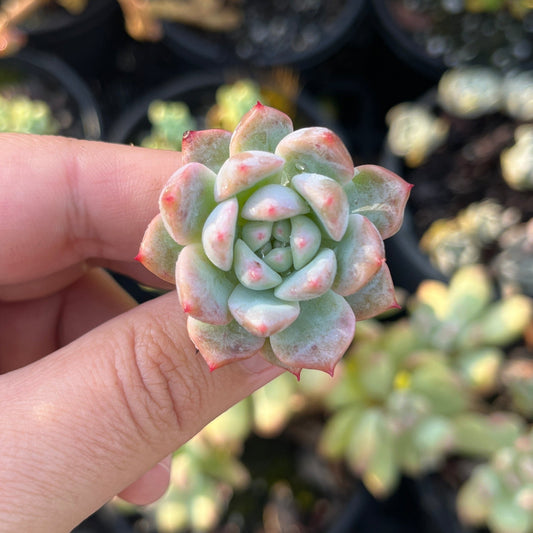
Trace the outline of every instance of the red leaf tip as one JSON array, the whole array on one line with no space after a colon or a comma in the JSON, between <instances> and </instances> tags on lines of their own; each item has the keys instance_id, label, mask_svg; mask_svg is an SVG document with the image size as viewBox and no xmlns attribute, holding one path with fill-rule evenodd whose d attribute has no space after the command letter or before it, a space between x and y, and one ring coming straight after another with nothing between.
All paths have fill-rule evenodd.
<instances>
[{"instance_id":1,"label":"red leaf tip","mask_svg":"<svg viewBox=\"0 0 533 533\"><path fill-rule=\"evenodd\" d=\"M165 203L171 203L175 201L175 196L171 193L167 193L169 194L164 195L162 199Z\"/></svg>"},{"instance_id":2,"label":"red leaf tip","mask_svg":"<svg viewBox=\"0 0 533 533\"><path fill-rule=\"evenodd\" d=\"M185 140L185 142L192 140L195 135L196 132L193 130L189 130L185 131L182 137L182 144Z\"/></svg>"},{"instance_id":3,"label":"red leaf tip","mask_svg":"<svg viewBox=\"0 0 533 533\"><path fill-rule=\"evenodd\" d=\"M292 369L288 371L295 376L298 382L301 378L301 370L303 369Z\"/></svg>"}]
</instances>

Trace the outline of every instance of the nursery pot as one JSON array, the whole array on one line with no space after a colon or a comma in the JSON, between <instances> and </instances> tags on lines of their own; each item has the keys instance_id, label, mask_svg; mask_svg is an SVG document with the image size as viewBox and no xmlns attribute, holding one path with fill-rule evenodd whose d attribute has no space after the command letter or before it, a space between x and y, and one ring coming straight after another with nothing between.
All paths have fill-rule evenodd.
<instances>
[{"instance_id":1,"label":"nursery pot","mask_svg":"<svg viewBox=\"0 0 533 533\"><path fill-rule=\"evenodd\" d=\"M102 123L99 108L92 94L83 80L65 63L55 56L27 48L13 56L0 59L0 93L6 96L13 95L23 95L34 100L41 100L47 103L59 125L58 134L69 137L94 140L100 139L102 134Z\"/></svg>"},{"instance_id":2,"label":"nursery pot","mask_svg":"<svg viewBox=\"0 0 533 533\"><path fill-rule=\"evenodd\" d=\"M90 74L98 72L110 57L109 51L119 30L123 32L119 6L117 0L88 0L85 8L79 14L70 12L54 2L47 4L40 8L18 27L26 34L29 47L43 51L56 54L80 72Z\"/></svg>"},{"instance_id":3,"label":"nursery pot","mask_svg":"<svg viewBox=\"0 0 533 533\"><path fill-rule=\"evenodd\" d=\"M197 122L197 129L206 129L205 116L209 109L216 103L215 94L218 87L231 81L221 70L213 72L195 72L172 79L148 92L129 107L117 120L110 130L109 141L119 143L138 144L148 134L150 127L147 115L148 107L153 100L174 101L181 101L187 104ZM342 133L329 115L320 109L317 102L306 91L301 91L295 98L296 115L292 117L296 128L305 126L316 125L328 127L343 137Z\"/></svg>"},{"instance_id":4,"label":"nursery pot","mask_svg":"<svg viewBox=\"0 0 533 533\"><path fill-rule=\"evenodd\" d=\"M451 2L408 2L404 0L372 0L372 7L377 19L379 29L384 39L393 51L410 66L432 79L438 79L445 69L463 64L473 64L493 66L504 71L520 67L531 61L533 54L530 29L532 12L525 15L523 19L514 16L505 8L489 12L468 12L462 7L455 9L444 7Z\"/></svg>"},{"instance_id":5,"label":"nursery pot","mask_svg":"<svg viewBox=\"0 0 533 533\"><path fill-rule=\"evenodd\" d=\"M442 481L437 474L416 479L404 477L393 494L383 499L377 499L368 492L362 483L358 484L351 500L344 511L327 531L327 533L371 533L375 532L384 533L410 533L414 531L418 533L474 533L466 530L459 521L455 509L453 493Z\"/></svg>"},{"instance_id":6,"label":"nursery pot","mask_svg":"<svg viewBox=\"0 0 533 533\"><path fill-rule=\"evenodd\" d=\"M355 32L367 14L367 0L275 0L267 2L263 0L245 0L238 6L242 11L242 21L237 28L224 32L207 31L183 24L166 22L164 26L164 42L183 59L206 66L251 65L258 67L278 65L292 65L300 67L315 65L335 52L349 37L351 32Z\"/></svg>"}]
</instances>

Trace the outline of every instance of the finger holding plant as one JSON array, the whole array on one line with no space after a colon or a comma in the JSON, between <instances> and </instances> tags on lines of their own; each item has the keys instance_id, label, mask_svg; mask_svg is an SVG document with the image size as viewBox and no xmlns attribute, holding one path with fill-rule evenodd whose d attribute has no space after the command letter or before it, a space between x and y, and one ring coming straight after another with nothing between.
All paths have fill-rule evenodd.
<instances>
[{"instance_id":1,"label":"finger holding plant","mask_svg":"<svg viewBox=\"0 0 533 533\"><path fill-rule=\"evenodd\" d=\"M159 212L150 224L143 239L137 259L161 278L176 284L181 306L188 315L188 334L212 370L235 360L248 358L260 351L266 359L298 375L303 367L331 372L354 338L356 320L363 320L396 306L393 283L386 263L383 240L399 230L411 186L392 172L374 165L354 166L351 156L339 137L328 128L312 127L294 131L291 120L284 113L258 103L243 118L233 133L222 130L209 130L186 133L182 145L184 165L170 178L160 195Z\"/></svg>"}]
</instances>

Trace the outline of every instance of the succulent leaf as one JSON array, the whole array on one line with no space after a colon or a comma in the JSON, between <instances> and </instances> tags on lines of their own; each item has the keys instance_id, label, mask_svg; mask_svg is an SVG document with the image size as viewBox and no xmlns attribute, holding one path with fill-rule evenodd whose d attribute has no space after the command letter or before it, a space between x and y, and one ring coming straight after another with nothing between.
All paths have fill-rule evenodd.
<instances>
[{"instance_id":1,"label":"succulent leaf","mask_svg":"<svg viewBox=\"0 0 533 533\"><path fill-rule=\"evenodd\" d=\"M348 199L342 187L334 180L324 175L316 174L301 173L296 175L292 179L292 185L309 204L330 237L336 241L340 241L345 233L348 223L349 208Z\"/></svg>"},{"instance_id":2,"label":"succulent leaf","mask_svg":"<svg viewBox=\"0 0 533 533\"><path fill-rule=\"evenodd\" d=\"M309 218L305 216L294 216L291 220L290 246L294 268L298 270L304 266L315 256L319 249L321 244L321 232L317 225Z\"/></svg>"},{"instance_id":3,"label":"succulent leaf","mask_svg":"<svg viewBox=\"0 0 533 533\"><path fill-rule=\"evenodd\" d=\"M265 343L261 349L261 353L265 360L266 360L272 364L280 367L285 369L294 375L299 381L302 369L302 368L291 366L286 364L279 359L274 352L271 346L269 338Z\"/></svg>"},{"instance_id":4,"label":"succulent leaf","mask_svg":"<svg viewBox=\"0 0 533 533\"><path fill-rule=\"evenodd\" d=\"M386 263L382 263L381 267L375 275L371 278L369 282L356 292L346 297L346 300L349 304L358 320L365 320L371 318L391 309L399 307L396 299L393 281L388 267Z\"/></svg>"},{"instance_id":5,"label":"succulent leaf","mask_svg":"<svg viewBox=\"0 0 533 533\"><path fill-rule=\"evenodd\" d=\"M160 212L152 220L146 230L141 243L138 254L135 259L142 263L143 266L160 278L170 283L175 284L175 269L178 256L183 247L175 242L169 234L164 225Z\"/></svg>"},{"instance_id":6,"label":"succulent leaf","mask_svg":"<svg viewBox=\"0 0 533 533\"><path fill-rule=\"evenodd\" d=\"M199 163L193 162L185 165L175 172L165 186L160 196L159 202L160 210L166 229L175 241L183 246L200 240L203 225L208 215L215 206L214 193L213 192L216 174L205 166Z\"/></svg>"},{"instance_id":7,"label":"succulent leaf","mask_svg":"<svg viewBox=\"0 0 533 533\"><path fill-rule=\"evenodd\" d=\"M244 219L249 220L272 221L270 222L280 221L291 217L309 212L309 207L301 197L293 190L287 187L277 184L268 184L254 192L248 199L242 208L241 215Z\"/></svg>"},{"instance_id":8,"label":"succulent leaf","mask_svg":"<svg viewBox=\"0 0 533 533\"><path fill-rule=\"evenodd\" d=\"M310 127L297 130L284 137L277 146L275 154L282 156L286 162L284 173L289 180L298 173L315 173L327 176L341 184L346 184L353 178L354 166L353 161L347 149L339 137L329 129L321 127Z\"/></svg>"},{"instance_id":9,"label":"succulent leaf","mask_svg":"<svg viewBox=\"0 0 533 533\"><path fill-rule=\"evenodd\" d=\"M354 293L368 283L381 267L385 259L385 250L381 236L375 227L365 216L353 214L348 217L348 227L342 239L335 249L337 260L337 273L332 289L343 297Z\"/></svg>"},{"instance_id":10,"label":"succulent leaf","mask_svg":"<svg viewBox=\"0 0 533 533\"><path fill-rule=\"evenodd\" d=\"M287 302L275 297L273 291L253 291L239 284L231 294L229 298L228 305L231 313L237 322L248 331L254 335L260 337L268 337L284 329L294 322L299 314L300 307L298 302Z\"/></svg>"},{"instance_id":11,"label":"succulent leaf","mask_svg":"<svg viewBox=\"0 0 533 533\"><path fill-rule=\"evenodd\" d=\"M228 325L217 325L209 324L189 316L187 323L187 328L190 339L203 356L209 366L210 370L213 370L231 362L249 358L259 351L265 343L265 339L251 334L235 321L231 321Z\"/></svg>"},{"instance_id":12,"label":"succulent leaf","mask_svg":"<svg viewBox=\"0 0 533 533\"><path fill-rule=\"evenodd\" d=\"M279 299L290 301L300 301L314 299L326 293L331 287L335 278L337 264L335 254L330 248L325 248L318 253L314 259L301 269L295 271L285 278L281 284L276 287L274 293Z\"/></svg>"},{"instance_id":13,"label":"succulent leaf","mask_svg":"<svg viewBox=\"0 0 533 533\"><path fill-rule=\"evenodd\" d=\"M209 215L204 225L202 233L202 243L207 256L215 266L224 271L229 271L233 263L233 253L236 231L236 226L238 214L238 201L233 197L217 205Z\"/></svg>"},{"instance_id":14,"label":"succulent leaf","mask_svg":"<svg viewBox=\"0 0 533 533\"><path fill-rule=\"evenodd\" d=\"M269 251L264 257L265 263L278 273L282 273L287 271L293 266L292 259L292 255L291 251L289 247L276 247Z\"/></svg>"},{"instance_id":15,"label":"succulent leaf","mask_svg":"<svg viewBox=\"0 0 533 533\"><path fill-rule=\"evenodd\" d=\"M286 218L281 220L277 221L273 224L273 237L279 242L284 244L288 244L290 242L291 228L290 220Z\"/></svg>"},{"instance_id":16,"label":"succulent leaf","mask_svg":"<svg viewBox=\"0 0 533 533\"><path fill-rule=\"evenodd\" d=\"M367 217L377 228L381 234L383 239L390 237L398 231L403 221L403 214L412 186L394 173L384 168L374 165L362 165L355 168L355 174L352 181L345 186L350 206L350 213L358 213Z\"/></svg>"},{"instance_id":17,"label":"succulent leaf","mask_svg":"<svg viewBox=\"0 0 533 533\"><path fill-rule=\"evenodd\" d=\"M235 284L228 280L224 272L218 269L212 264L203 251L201 244L195 243L186 246L179 255L176 267L176 283L180 302L184 311L191 316L208 323L215 324L228 324L232 319L227 302Z\"/></svg>"},{"instance_id":18,"label":"succulent leaf","mask_svg":"<svg viewBox=\"0 0 533 533\"><path fill-rule=\"evenodd\" d=\"M241 232L241 236L245 243L255 252L266 244L270 242L272 234L273 223L269 221L250 221L243 226Z\"/></svg>"},{"instance_id":19,"label":"succulent leaf","mask_svg":"<svg viewBox=\"0 0 533 533\"><path fill-rule=\"evenodd\" d=\"M182 141L182 157L183 165L192 162L197 162L203 164L215 173L219 171L222 165L229 158L229 148L231 136L230 132L219 129L208 129L210 130L189 131L184 134Z\"/></svg>"},{"instance_id":20,"label":"succulent leaf","mask_svg":"<svg viewBox=\"0 0 533 533\"><path fill-rule=\"evenodd\" d=\"M479 317L464 327L457 340L457 346L464 348L470 348L483 345L506 346L519 339L533 318L533 301L527 296L520 294L515 294L496 302Z\"/></svg>"},{"instance_id":21,"label":"succulent leaf","mask_svg":"<svg viewBox=\"0 0 533 533\"><path fill-rule=\"evenodd\" d=\"M280 170L284 163L283 159L269 152L257 151L248 151L239 153L229 158L222 166L216 177L215 186L215 198L217 202L224 200L240 192L248 189L265 179L273 176Z\"/></svg>"},{"instance_id":22,"label":"succulent leaf","mask_svg":"<svg viewBox=\"0 0 533 533\"><path fill-rule=\"evenodd\" d=\"M253 108L244 115L233 133L230 144L230 155L234 155L241 152L252 150L262 150L273 152L280 141L287 135L293 131L293 127L291 119L284 113L273 108L265 106L258 102Z\"/></svg>"},{"instance_id":23,"label":"succulent leaf","mask_svg":"<svg viewBox=\"0 0 533 533\"><path fill-rule=\"evenodd\" d=\"M239 239L235 242L234 261L234 267L235 273L240 282L247 288L255 290L265 290L275 287L280 284L282 280L281 276L253 252L243 240Z\"/></svg>"},{"instance_id":24,"label":"succulent leaf","mask_svg":"<svg viewBox=\"0 0 533 533\"><path fill-rule=\"evenodd\" d=\"M290 367L301 368L315 368L332 374L336 364L351 343L355 330L355 317L349 306L343 298L332 291L329 291L323 295L310 301L304 301L300 303L300 314L293 324L284 330L275 334L270 337L270 343L275 354L281 362Z\"/></svg>"}]
</instances>

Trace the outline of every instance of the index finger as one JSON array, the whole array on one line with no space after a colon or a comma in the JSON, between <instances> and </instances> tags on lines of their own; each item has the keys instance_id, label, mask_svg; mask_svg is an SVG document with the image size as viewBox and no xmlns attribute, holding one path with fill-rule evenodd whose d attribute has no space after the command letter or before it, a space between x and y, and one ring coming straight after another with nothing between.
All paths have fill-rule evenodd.
<instances>
[{"instance_id":1,"label":"index finger","mask_svg":"<svg viewBox=\"0 0 533 533\"><path fill-rule=\"evenodd\" d=\"M164 182L181 165L181 153L99 142L53 137L16 134L0 134L0 213L2 221L0 225L0 284L23 283L38 276L43 277L89 258L99 258L116 261L133 260L147 225L157 211L157 199Z\"/></svg>"}]
</instances>

